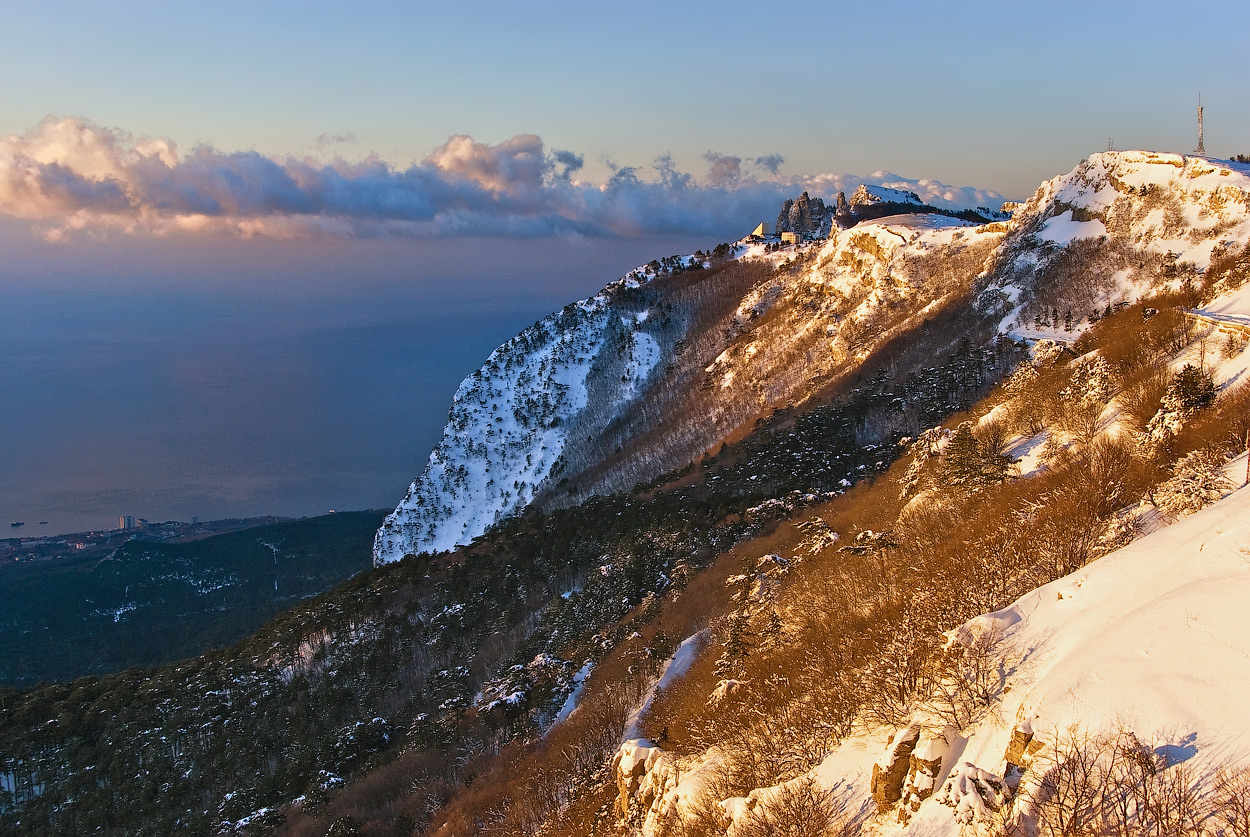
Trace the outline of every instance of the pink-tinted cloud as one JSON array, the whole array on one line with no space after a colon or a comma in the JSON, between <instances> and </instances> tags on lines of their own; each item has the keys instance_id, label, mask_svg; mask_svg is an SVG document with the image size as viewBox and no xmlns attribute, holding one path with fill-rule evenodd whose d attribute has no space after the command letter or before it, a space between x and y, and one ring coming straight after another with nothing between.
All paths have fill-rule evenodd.
<instances>
[{"instance_id":1,"label":"pink-tinted cloud","mask_svg":"<svg viewBox=\"0 0 1250 837\"><path fill-rule=\"evenodd\" d=\"M140 137L75 118L49 118L23 135L0 136L0 214L29 220L46 236L59 239L80 230L149 234L223 232L244 236L538 236L567 233L590 235L687 234L732 235L773 214L782 200L804 190L827 198L867 182L910 190L942 207L997 206L998 194L878 172L863 179L846 174L782 178L776 171L781 159L775 155L755 159L751 168L737 156L708 152L709 174L703 182L678 169L666 154L646 169L619 165L605 184L575 180L585 158L571 151L548 149L537 135L521 134L493 145L457 134L416 165L400 170L376 159L353 162L268 157L253 151L224 152L203 144L182 154L171 141Z\"/></svg>"}]
</instances>

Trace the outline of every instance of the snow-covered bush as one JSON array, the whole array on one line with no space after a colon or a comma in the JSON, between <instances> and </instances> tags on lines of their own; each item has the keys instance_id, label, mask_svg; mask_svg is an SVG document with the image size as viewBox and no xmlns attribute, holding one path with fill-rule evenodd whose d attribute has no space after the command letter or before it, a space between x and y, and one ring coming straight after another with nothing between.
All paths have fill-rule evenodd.
<instances>
[{"instance_id":1,"label":"snow-covered bush","mask_svg":"<svg viewBox=\"0 0 1250 837\"><path fill-rule=\"evenodd\" d=\"M1089 442L1097 433L1099 417L1114 393L1114 373L1107 361L1099 356L1079 362L1072 371L1068 385L1059 392L1060 424L1064 430L1082 442Z\"/></svg>"},{"instance_id":2,"label":"snow-covered bush","mask_svg":"<svg viewBox=\"0 0 1250 837\"><path fill-rule=\"evenodd\" d=\"M929 465L937 459L952 435L952 430L939 426L925 430L913 440L904 440L908 445L907 455L912 456L912 461L900 482L900 496L906 498L930 487L933 480L933 475Z\"/></svg>"},{"instance_id":3,"label":"snow-covered bush","mask_svg":"<svg viewBox=\"0 0 1250 837\"><path fill-rule=\"evenodd\" d=\"M931 678L930 695L923 705L936 716L957 729L964 729L989 707L1001 692L1006 680L1006 671L1013 663L1012 658L998 647L1002 636L1001 630L987 630L976 637L955 637L932 660L933 674Z\"/></svg>"},{"instance_id":4,"label":"snow-covered bush","mask_svg":"<svg viewBox=\"0 0 1250 837\"><path fill-rule=\"evenodd\" d=\"M965 826L996 822L1011 797L1011 790L1003 778L965 761L953 769L936 797L939 802L954 809L955 821Z\"/></svg>"},{"instance_id":5,"label":"snow-covered bush","mask_svg":"<svg viewBox=\"0 0 1250 837\"><path fill-rule=\"evenodd\" d=\"M1179 433L1185 421L1197 411L1209 407L1215 402L1216 390L1211 376L1203 370L1191 364L1186 364L1173 378L1164 395L1160 409L1147 425L1146 433L1148 442L1159 445Z\"/></svg>"},{"instance_id":6,"label":"snow-covered bush","mask_svg":"<svg viewBox=\"0 0 1250 837\"><path fill-rule=\"evenodd\" d=\"M1032 435L1041 431L1045 425L1044 418L1046 407L1046 397L1040 385L1041 380L1038 368L1030 360L1020 364L1006 381L1005 388L1012 398L1006 405L1008 418L1012 426L1020 432Z\"/></svg>"},{"instance_id":7,"label":"snow-covered bush","mask_svg":"<svg viewBox=\"0 0 1250 837\"><path fill-rule=\"evenodd\" d=\"M1190 514L1220 499L1226 490L1230 490L1235 486L1224 474L1226 459L1218 448L1207 447L1191 452L1177 462L1172 469L1172 476L1153 491L1153 503L1163 511L1175 517Z\"/></svg>"}]
</instances>

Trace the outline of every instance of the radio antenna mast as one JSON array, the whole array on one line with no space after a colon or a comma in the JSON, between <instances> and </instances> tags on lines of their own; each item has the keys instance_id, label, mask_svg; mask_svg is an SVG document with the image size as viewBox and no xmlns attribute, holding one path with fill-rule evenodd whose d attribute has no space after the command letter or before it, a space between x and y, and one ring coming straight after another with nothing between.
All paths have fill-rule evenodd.
<instances>
[{"instance_id":1,"label":"radio antenna mast","mask_svg":"<svg viewBox=\"0 0 1250 837\"><path fill-rule=\"evenodd\" d=\"M1201 95L1199 92L1197 113L1198 119L1198 139L1196 153L1205 156L1206 153L1204 145L1203 127L1203 107L1201 101Z\"/></svg>"}]
</instances>

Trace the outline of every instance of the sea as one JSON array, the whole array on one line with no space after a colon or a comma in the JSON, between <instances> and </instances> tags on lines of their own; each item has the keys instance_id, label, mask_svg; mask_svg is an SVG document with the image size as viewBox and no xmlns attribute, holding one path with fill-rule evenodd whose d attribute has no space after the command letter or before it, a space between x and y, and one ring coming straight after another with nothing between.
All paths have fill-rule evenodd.
<instances>
[{"instance_id":1,"label":"sea","mask_svg":"<svg viewBox=\"0 0 1250 837\"><path fill-rule=\"evenodd\" d=\"M289 240L110 235L53 242L24 224L4 222L0 232L0 537L30 537L117 528L125 514L153 522L272 515L299 517L341 510L395 507L441 437L454 389L500 344L526 326L656 257L708 249L718 242L692 238L629 238Z\"/></svg>"}]
</instances>

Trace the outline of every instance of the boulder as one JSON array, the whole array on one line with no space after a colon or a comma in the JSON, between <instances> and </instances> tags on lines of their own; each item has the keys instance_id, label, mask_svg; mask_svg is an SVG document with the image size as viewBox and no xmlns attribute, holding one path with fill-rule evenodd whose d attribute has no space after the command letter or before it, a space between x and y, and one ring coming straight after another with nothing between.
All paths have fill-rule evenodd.
<instances>
[{"instance_id":1,"label":"boulder","mask_svg":"<svg viewBox=\"0 0 1250 837\"><path fill-rule=\"evenodd\" d=\"M954 736L958 733L949 727L942 731L929 730L922 732L910 756L909 767L902 791L903 804L899 811L899 821L905 824L918 809L925 799L933 795L937 785L937 780L942 771L943 761L949 753Z\"/></svg>"},{"instance_id":2,"label":"boulder","mask_svg":"<svg viewBox=\"0 0 1250 837\"><path fill-rule=\"evenodd\" d=\"M904 781L908 774L911 755L918 741L921 729L920 725L914 724L896 732L885 751L873 766L871 782L871 792L879 813L883 813L893 807L901 798Z\"/></svg>"}]
</instances>

